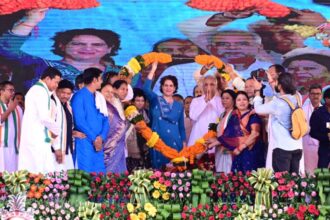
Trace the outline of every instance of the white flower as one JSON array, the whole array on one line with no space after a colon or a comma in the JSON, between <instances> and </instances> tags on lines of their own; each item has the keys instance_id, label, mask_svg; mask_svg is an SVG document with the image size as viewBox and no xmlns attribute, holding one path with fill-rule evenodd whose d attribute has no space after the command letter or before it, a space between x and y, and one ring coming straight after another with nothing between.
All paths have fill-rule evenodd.
<instances>
[{"instance_id":1,"label":"white flower","mask_svg":"<svg viewBox=\"0 0 330 220\"><path fill-rule=\"evenodd\" d=\"M283 210L282 209L278 209L278 214L282 214L283 212Z\"/></svg>"},{"instance_id":2,"label":"white flower","mask_svg":"<svg viewBox=\"0 0 330 220\"><path fill-rule=\"evenodd\" d=\"M271 214L273 213L273 209L271 207L269 210L270 215Z\"/></svg>"},{"instance_id":3,"label":"white flower","mask_svg":"<svg viewBox=\"0 0 330 220\"><path fill-rule=\"evenodd\" d=\"M278 209L278 205L277 204L273 204L273 208L276 209Z\"/></svg>"}]
</instances>

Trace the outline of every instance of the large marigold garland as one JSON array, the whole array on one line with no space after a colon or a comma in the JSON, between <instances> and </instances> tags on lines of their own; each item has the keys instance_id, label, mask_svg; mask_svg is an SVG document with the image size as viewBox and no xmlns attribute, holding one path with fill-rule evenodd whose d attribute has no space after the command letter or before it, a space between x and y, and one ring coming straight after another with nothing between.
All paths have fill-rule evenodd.
<instances>
[{"instance_id":1,"label":"large marigold garland","mask_svg":"<svg viewBox=\"0 0 330 220\"><path fill-rule=\"evenodd\" d=\"M172 163L177 166L178 170L182 170L186 169L186 162L190 162L192 165L196 156L201 153L205 152L208 149L205 145L206 140L210 138L216 137L216 124L211 124L208 133L207 133L193 145L188 147L184 147L180 152L168 146L160 139L158 134L150 129L145 122L142 117L137 110L135 106L130 106L126 108L125 113L126 118L132 123L136 125L138 131L143 137L143 138L147 140L147 147L153 148L161 153L166 157L171 160Z\"/></svg>"},{"instance_id":2,"label":"large marigold garland","mask_svg":"<svg viewBox=\"0 0 330 220\"><path fill-rule=\"evenodd\" d=\"M221 74L222 78L223 76L228 83L230 81L230 77L228 73L226 72L225 71L225 65L223 61L217 57L212 55L197 55L195 58L195 62L202 65L209 65L213 64L217 69L217 72Z\"/></svg>"},{"instance_id":3,"label":"large marigold garland","mask_svg":"<svg viewBox=\"0 0 330 220\"><path fill-rule=\"evenodd\" d=\"M266 0L217 0L219 1L211 0L191 0L186 3L190 7L208 11L225 12L232 12L249 10L258 12L259 14L270 18L274 18L285 17L290 13L290 9L280 4Z\"/></svg>"},{"instance_id":4,"label":"large marigold garland","mask_svg":"<svg viewBox=\"0 0 330 220\"><path fill-rule=\"evenodd\" d=\"M41 8L47 8L68 9L79 9L95 7L99 6L99 2L95 0L28 0L24 1L20 0L1 0L0 3L0 15L10 14L16 12L20 10L32 9Z\"/></svg>"},{"instance_id":5,"label":"large marigold garland","mask_svg":"<svg viewBox=\"0 0 330 220\"><path fill-rule=\"evenodd\" d=\"M127 77L132 77L138 73L143 69L148 66L152 63L154 62L163 63L168 63L172 62L172 58L171 55L164 53L151 52L143 55L139 55L130 59L130 60L127 64L122 67L119 74L124 76Z\"/></svg>"}]
</instances>

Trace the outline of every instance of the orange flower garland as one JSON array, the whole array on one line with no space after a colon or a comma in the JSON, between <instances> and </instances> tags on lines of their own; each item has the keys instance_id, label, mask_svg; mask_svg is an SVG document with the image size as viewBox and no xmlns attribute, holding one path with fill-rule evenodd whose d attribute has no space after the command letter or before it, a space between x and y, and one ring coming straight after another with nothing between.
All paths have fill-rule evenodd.
<instances>
[{"instance_id":1,"label":"orange flower garland","mask_svg":"<svg viewBox=\"0 0 330 220\"><path fill-rule=\"evenodd\" d=\"M212 55L197 55L195 58L195 62L202 65L208 65L212 64L218 69L222 69L224 67L224 63L217 57Z\"/></svg>"},{"instance_id":2,"label":"orange flower garland","mask_svg":"<svg viewBox=\"0 0 330 220\"><path fill-rule=\"evenodd\" d=\"M206 134L193 145L188 147L186 147L179 152L176 150L166 145L146 124L142 116L138 112L135 106L129 106L125 111L125 115L127 119L131 121L135 126L137 130L143 137L145 139L149 142L155 142L149 146L153 148L161 153L175 164L179 164L183 162L189 161L192 165L194 162L194 160L197 155L206 151L207 147L204 144L207 139L211 138L216 137L216 132L210 129L207 134ZM185 166L178 166L178 169L181 171L185 169Z\"/></svg>"},{"instance_id":3,"label":"orange flower garland","mask_svg":"<svg viewBox=\"0 0 330 220\"><path fill-rule=\"evenodd\" d=\"M45 8L70 9L79 9L95 7L99 6L99 3L95 0L24 0L26 1L18 0L1 0L0 3L0 15L9 14L16 12L20 10L28 9Z\"/></svg>"},{"instance_id":4,"label":"orange flower garland","mask_svg":"<svg viewBox=\"0 0 330 220\"><path fill-rule=\"evenodd\" d=\"M144 60L144 65L147 66L154 62L163 63L168 63L172 62L172 58L171 55L164 53L150 52L152 53L149 53L142 55L142 57Z\"/></svg>"},{"instance_id":5,"label":"orange flower garland","mask_svg":"<svg viewBox=\"0 0 330 220\"><path fill-rule=\"evenodd\" d=\"M220 0L216 1L212 0L191 0L186 3L190 7L208 11L225 12L232 12L249 10L253 11L257 11L258 13L267 17L273 18L284 17L290 13L290 9L280 4L272 2L268 0Z\"/></svg>"}]
</instances>

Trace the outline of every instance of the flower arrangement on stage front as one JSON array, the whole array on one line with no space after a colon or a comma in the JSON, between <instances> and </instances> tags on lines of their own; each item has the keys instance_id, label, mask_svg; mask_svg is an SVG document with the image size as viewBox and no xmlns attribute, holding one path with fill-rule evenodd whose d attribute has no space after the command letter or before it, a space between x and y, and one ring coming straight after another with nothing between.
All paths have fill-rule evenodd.
<instances>
[{"instance_id":1,"label":"flower arrangement on stage front","mask_svg":"<svg viewBox=\"0 0 330 220\"><path fill-rule=\"evenodd\" d=\"M14 214L11 207L24 207L20 205L9 205L14 203L8 201L15 197L17 201L25 201L25 195L34 183L39 189L45 182L49 181L40 199L32 198L26 198L27 210L34 209L34 219L60 219L64 220L93 219L137 219L157 219L161 220L170 219L207 219L233 219L240 220L251 219L318 220L328 220L328 203L330 173L328 169L316 170L316 178L302 177L285 173L276 173L271 176L271 171L261 170L257 172L243 174L242 172L223 174L217 174L207 171L195 169L181 173L146 170L138 170L129 176L125 174L104 173L94 173L88 174L81 171L70 171L58 173L51 173L44 176L22 172L5 174L5 179L0 179L5 185L6 191L9 195L0 209L0 216ZM70 202L70 196L77 196L79 186L89 186L88 198L85 194L85 188L81 191L82 196L80 202L76 198ZM50 194L54 194L54 189L63 189L61 196L66 191L70 192L68 197L63 196L50 200ZM19 184L25 180L25 191L17 192L24 188ZM273 195L268 202L267 201L268 195ZM51 190L46 193L48 186ZM270 185L277 186L273 189ZM26 214L24 210L21 214Z\"/></svg>"},{"instance_id":2,"label":"flower arrangement on stage front","mask_svg":"<svg viewBox=\"0 0 330 220\"><path fill-rule=\"evenodd\" d=\"M250 172L244 174L241 172L234 173L230 172L227 175L223 173L216 175L216 180L211 186L213 192L213 196L212 196L214 200L220 202L239 203L243 202L249 204L253 204L255 192L248 180L250 176Z\"/></svg>"},{"instance_id":3,"label":"flower arrangement on stage front","mask_svg":"<svg viewBox=\"0 0 330 220\"><path fill-rule=\"evenodd\" d=\"M48 187L51 183L50 179L46 179L44 175L40 174L29 174L28 180L29 188L28 192L27 193L27 197L31 199L33 198L37 199L41 199L42 198L45 191L46 187Z\"/></svg>"},{"instance_id":4,"label":"flower arrangement on stage front","mask_svg":"<svg viewBox=\"0 0 330 220\"><path fill-rule=\"evenodd\" d=\"M66 172L53 172L55 173L51 173L47 174L47 178L50 180L50 184L49 185L45 187L44 194L42 197L45 201L47 199L49 200L53 200L57 201L60 199L65 199L69 196L68 195L70 189L70 185L68 183L68 177Z\"/></svg>"},{"instance_id":5,"label":"flower arrangement on stage front","mask_svg":"<svg viewBox=\"0 0 330 220\"><path fill-rule=\"evenodd\" d=\"M67 202L59 201L61 202L55 201L46 201L40 202L33 202L31 205L34 211L34 215L35 219L54 219L73 220L77 220L80 218L78 217L77 216L77 210L74 206Z\"/></svg>"},{"instance_id":6,"label":"flower arrangement on stage front","mask_svg":"<svg viewBox=\"0 0 330 220\"><path fill-rule=\"evenodd\" d=\"M198 219L205 219L212 220L219 219L228 220L232 220L235 215L236 217L236 215L238 211L238 206L235 204L216 203L212 205L210 204L206 204L204 205L200 204L196 207L195 207L184 205L181 213L181 217L183 220Z\"/></svg>"},{"instance_id":7,"label":"flower arrangement on stage front","mask_svg":"<svg viewBox=\"0 0 330 220\"><path fill-rule=\"evenodd\" d=\"M2 177L6 186L6 191L14 195L26 191L28 187L28 171L24 170L19 170L21 171L18 171L10 173L6 171L3 172Z\"/></svg>"},{"instance_id":8,"label":"flower arrangement on stage front","mask_svg":"<svg viewBox=\"0 0 330 220\"><path fill-rule=\"evenodd\" d=\"M106 219L129 219L129 215L128 211L126 207L126 203L122 202L120 203L113 203L115 204L104 203L101 205L100 214L100 218L101 220Z\"/></svg>"},{"instance_id":9,"label":"flower arrangement on stage front","mask_svg":"<svg viewBox=\"0 0 330 220\"><path fill-rule=\"evenodd\" d=\"M272 18L278 18L287 16L290 12L290 9L283 5L267 0L223 0L219 1L205 0L191 0L186 3L190 7L208 11L227 12L234 12L247 11L256 12L267 17Z\"/></svg>"},{"instance_id":10,"label":"flower arrangement on stage front","mask_svg":"<svg viewBox=\"0 0 330 220\"><path fill-rule=\"evenodd\" d=\"M142 220L151 219L155 217L157 213L157 210L155 206L148 202L143 205L142 205L138 203L135 207L132 203L128 203L127 205L127 209L129 213L130 220Z\"/></svg>"},{"instance_id":11,"label":"flower arrangement on stage front","mask_svg":"<svg viewBox=\"0 0 330 220\"><path fill-rule=\"evenodd\" d=\"M5 188L6 184L5 185L4 181L2 177L2 173L0 173L0 207L1 209L1 205L2 201L5 201L8 195L6 191L6 186Z\"/></svg>"},{"instance_id":12,"label":"flower arrangement on stage front","mask_svg":"<svg viewBox=\"0 0 330 220\"><path fill-rule=\"evenodd\" d=\"M143 69L150 65L150 64L154 62L163 63L163 64L172 62L172 58L171 55L164 53L152 52L143 55L139 55L135 57L131 58L129 62L120 69L119 75L122 75L126 77L132 77L137 74Z\"/></svg>"},{"instance_id":13,"label":"flower arrangement on stage front","mask_svg":"<svg viewBox=\"0 0 330 220\"><path fill-rule=\"evenodd\" d=\"M128 173L122 174L108 173L105 175L102 173L91 173L92 178L92 182L90 184L91 189L88 196L90 201L97 202L106 202L113 203L124 202L129 201L130 197L129 187L132 185L128 178Z\"/></svg>"},{"instance_id":14,"label":"flower arrangement on stage front","mask_svg":"<svg viewBox=\"0 0 330 220\"><path fill-rule=\"evenodd\" d=\"M278 203L289 204L294 202L312 204L316 204L318 201L318 197L316 185L316 179L312 177L306 178L301 177L296 174L290 174L286 172L282 173L274 173L274 181L278 183L278 187L272 192L273 202Z\"/></svg>"},{"instance_id":15,"label":"flower arrangement on stage front","mask_svg":"<svg viewBox=\"0 0 330 220\"><path fill-rule=\"evenodd\" d=\"M68 9L78 9L89 8L99 6L99 3L95 0L31 0L27 1L15 0L1 0L0 5L0 15L9 14L22 10L40 8L47 8Z\"/></svg>"}]
</instances>

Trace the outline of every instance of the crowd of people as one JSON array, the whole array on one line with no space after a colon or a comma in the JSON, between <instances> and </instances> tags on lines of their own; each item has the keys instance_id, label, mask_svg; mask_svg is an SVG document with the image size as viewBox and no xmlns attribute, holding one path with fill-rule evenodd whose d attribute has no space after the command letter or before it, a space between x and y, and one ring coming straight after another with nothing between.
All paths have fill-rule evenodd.
<instances>
[{"instance_id":1,"label":"crowd of people","mask_svg":"<svg viewBox=\"0 0 330 220\"><path fill-rule=\"evenodd\" d=\"M131 78L120 75L118 67L112 64L111 58L105 56L116 54L120 44L120 40L117 34L111 31L91 29L73 30L60 33L55 37L54 52L63 58L57 62L25 54L18 50L36 25L44 18L45 9L30 10L24 21L17 24L0 38L0 54L15 62L32 69L34 76L27 83L31 86L25 97L20 93L15 93L14 82L4 81L0 84L1 123L0 130L1 143L0 148L0 171L6 170L11 171L25 169L34 173L44 173L75 168L91 172L112 172L121 173L139 168L174 169L172 163L160 153L147 147L146 142L139 133L139 128L130 123L125 117L124 110L127 105L135 105L153 131L157 132L166 145L179 151L194 144L208 131L210 123L217 123L217 137L206 140L207 151L199 155L195 166L217 172L248 171L263 167L271 168L275 171L284 171L306 173L312 173L316 167L325 168L330 166L330 88L323 89L321 85L312 84L309 89L306 101L297 90L296 79L283 65L266 63L254 58L263 55L259 47L251 45L249 67L242 72L227 58L223 68L229 78L217 71L213 72L213 63L201 67L195 63L179 64L166 69L159 79L155 76L160 65L156 61L141 72L147 76L139 89L135 86ZM309 128L304 137L293 137L292 132L294 122L291 116L296 109L302 109L304 113L300 121L306 121ZM239 37L250 37L254 39L255 35L244 32L234 32ZM219 57L232 57L216 49L214 44L213 52ZM196 88L188 92L189 87L184 87L186 81L192 81ZM229 32L217 33L213 38L226 37ZM188 65L193 71L188 72L189 68L181 75L180 68ZM260 67L266 69L263 78Z\"/></svg>"},{"instance_id":2,"label":"crowd of people","mask_svg":"<svg viewBox=\"0 0 330 220\"><path fill-rule=\"evenodd\" d=\"M197 84L201 86L201 93L184 98L176 93L178 86L177 77L170 75L161 78L161 97L152 91L151 86L158 63L154 62L142 89L135 88L133 98L127 101L129 80L119 76L115 80L103 81L101 69L87 68L76 80L76 85L65 79L61 79L62 75L60 71L53 67L46 68L38 82L29 89L22 103L20 94L16 94L12 82L4 81L0 84L1 114L1 146L0 150L1 170L12 171L26 169L35 173L44 173L77 168L90 172L110 172L121 173L140 168L173 169L173 164L160 153L146 146L146 141L139 133L139 128L130 123L124 116L124 108L129 105L135 105L153 131L157 132L162 140L169 146L179 151L184 147L190 147L207 132L209 124L218 122L217 137L206 140L207 151L198 156L197 166L219 172L241 171L245 172L263 167L272 168L276 171L286 171L300 173L312 173L316 167L329 168L330 153L329 149L330 135L330 88L326 89L322 94L322 87L314 84L309 90L309 98L302 106L302 97L296 90L293 77L280 65L271 65L268 70L268 82L259 81L255 78L243 81L243 90L238 90L233 84L224 86L225 81L221 74L202 76ZM292 137L291 130L293 125L291 104L297 108L301 107L305 113L303 119L309 122L310 128L307 134L302 138ZM274 96L267 99L261 93L267 82L273 88ZM231 73L235 78L240 76ZM324 105L320 102L324 98Z\"/></svg>"}]
</instances>

